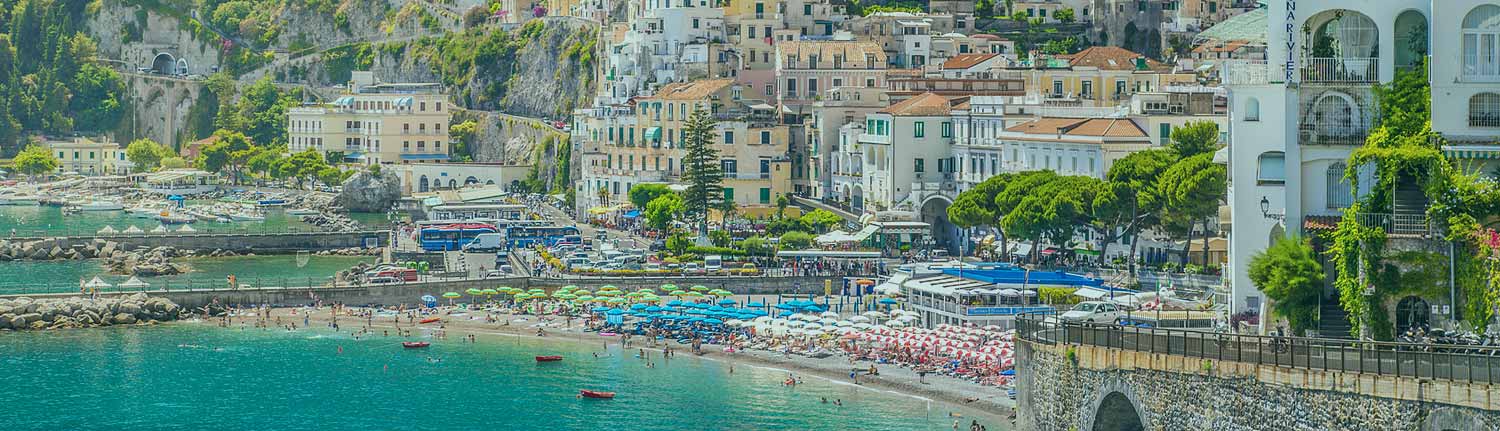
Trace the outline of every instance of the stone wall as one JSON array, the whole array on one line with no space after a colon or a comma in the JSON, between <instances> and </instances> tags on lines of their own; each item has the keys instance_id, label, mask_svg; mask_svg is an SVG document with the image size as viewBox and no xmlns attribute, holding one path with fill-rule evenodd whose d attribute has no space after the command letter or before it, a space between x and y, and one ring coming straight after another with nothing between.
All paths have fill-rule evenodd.
<instances>
[{"instance_id":1,"label":"stone wall","mask_svg":"<svg viewBox=\"0 0 1500 431\"><path fill-rule=\"evenodd\" d=\"M132 250L140 248L169 247L187 250L228 250L238 252L270 253L285 252L335 250L357 247L389 245L389 231L359 231L355 232L318 232L271 234L202 233L189 235L159 235L151 234L90 237L25 238L5 240L35 250L46 250L59 249L65 252L70 249L80 249L92 246L100 239L113 245L109 249Z\"/></svg>"},{"instance_id":2,"label":"stone wall","mask_svg":"<svg viewBox=\"0 0 1500 431\"><path fill-rule=\"evenodd\" d=\"M1287 374L1285 368L1199 361L1195 358L1170 357L1081 346L1048 346L1019 341L1016 348L1018 424L1020 430L1076 430L1133 429L1121 426L1138 419L1143 429L1155 430L1500 430L1500 413L1493 408L1497 391L1484 384L1470 389L1465 399L1491 406L1485 409L1426 401L1370 396L1366 389L1345 390L1339 385L1287 384L1269 376ZM1119 393L1136 411L1107 409L1101 414L1101 406L1112 393ZM1435 393L1463 386L1449 382L1412 382L1408 383ZM1339 381L1343 373L1317 372L1324 375L1308 379L1304 373L1304 382ZM1169 371L1146 368L1148 362ZM1356 380L1367 380L1362 376L1351 376ZM1416 397L1424 398L1420 388Z\"/></svg>"}]
</instances>

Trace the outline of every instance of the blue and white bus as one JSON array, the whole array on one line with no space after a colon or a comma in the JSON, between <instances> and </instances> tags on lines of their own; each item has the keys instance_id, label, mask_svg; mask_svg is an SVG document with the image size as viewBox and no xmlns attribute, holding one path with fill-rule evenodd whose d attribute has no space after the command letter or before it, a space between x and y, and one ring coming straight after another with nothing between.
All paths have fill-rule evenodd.
<instances>
[{"instance_id":1,"label":"blue and white bus","mask_svg":"<svg viewBox=\"0 0 1500 431\"><path fill-rule=\"evenodd\" d=\"M459 250L466 244L474 240L478 235L486 233L499 233L498 229L494 225L479 223L454 223L450 224L437 224L424 226L417 233L417 240L424 251L431 252Z\"/></svg>"},{"instance_id":2,"label":"blue and white bus","mask_svg":"<svg viewBox=\"0 0 1500 431\"><path fill-rule=\"evenodd\" d=\"M513 247L531 247L538 244L549 247L565 242L581 243L581 236L579 228L572 226L513 226L506 228L506 240Z\"/></svg>"}]
</instances>

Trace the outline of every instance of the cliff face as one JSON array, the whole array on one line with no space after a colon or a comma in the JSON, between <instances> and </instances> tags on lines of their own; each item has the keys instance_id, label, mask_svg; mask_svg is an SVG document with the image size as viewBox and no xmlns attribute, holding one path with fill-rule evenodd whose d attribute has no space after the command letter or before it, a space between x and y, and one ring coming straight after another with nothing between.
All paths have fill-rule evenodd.
<instances>
[{"instance_id":1,"label":"cliff face","mask_svg":"<svg viewBox=\"0 0 1500 431\"><path fill-rule=\"evenodd\" d=\"M468 109L495 111L528 117L557 118L567 115L573 108L587 104L594 92L595 47L597 27L579 20L560 17L538 19L508 31L498 28L473 29L439 38L425 38L408 42L379 44L371 69L384 81L443 82L454 100Z\"/></svg>"}]
</instances>

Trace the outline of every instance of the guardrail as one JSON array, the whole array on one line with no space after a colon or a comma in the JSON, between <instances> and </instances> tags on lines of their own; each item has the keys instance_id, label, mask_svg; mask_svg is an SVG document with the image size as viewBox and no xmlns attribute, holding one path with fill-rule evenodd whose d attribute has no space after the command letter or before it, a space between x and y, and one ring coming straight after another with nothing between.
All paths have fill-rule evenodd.
<instances>
[{"instance_id":1,"label":"guardrail","mask_svg":"<svg viewBox=\"0 0 1500 431\"><path fill-rule=\"evenodd\" d=\"M406 286L436 284L457 284L492 287L503 284L503 280L489 280L455 277L431 277L423 281L379 284L341 282L330 276L310 277L240 278L236 280L237 288L230 288L227 278L160 281L151 281L148 286L128 287L115 286L100 288L98 292L107 294L140 292L149 293L220 291L224 292L245 291L325 289L375 286ZM36 295L41 294L75 294L81 292L80 285L67 283L50 283L46 284L30 284L0 285L0 296Z\"/></svg>"},{"instance_id":2,"label":"guardrail","mask_svg":"<svg viewBox=\"0 0 1500 431\"><path fill-rule=\"evenodd\" d=\"M1500 346L1438 345L1292 337L1282 337L1230 334L1178 329L1153 329L1042 320L1031 318L1017 318L1017 335L1027 341L1050 345L1087 345L1113 349L1165 354L1220 361L1232 361L1260 365L1414 378L1441 379L1460 382L1493 384L1500 380Z\"/></svg>"},{"instance_id":3,"label":"guardrail","mask_svg":"<svg viewBox=\"0 0 1500 431\"><path fill-rule=\"evenodd\" d=\"M153 232L146 230L139 232L125 232L101 233L97 230L71 229L18 229L11 235L0 239L15 241L25 241L64 237L69 238L99 238L103 239L118 238L160 237L164 238L218 235L299 235L389 232L390 226L364 226L356 231L344 231L328 230L316 227L284 227L271 228L251 227L225 228L204 228L185 233L174 230L166 232Z\"/></svg>"}]
</instances>

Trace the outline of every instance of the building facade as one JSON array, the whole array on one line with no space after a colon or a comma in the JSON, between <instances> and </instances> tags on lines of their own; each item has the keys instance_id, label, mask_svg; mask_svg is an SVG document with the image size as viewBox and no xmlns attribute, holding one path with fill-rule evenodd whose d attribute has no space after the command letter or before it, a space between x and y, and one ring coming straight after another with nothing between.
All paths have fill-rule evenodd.
<instances>
[{"instance_id":1,"label":"building facade","mask_svg":"<svg viewBox=\"0 0 1500 431\"><path fill-rule=\"evenodd\" d=\"M365 164L401 164L442 162L448 160L451 107L438 84L377 84L369 72L355 72L355 78L350 84L350 92L335 99L332 103L305 105L288 109L288 153L294 153L311 150L326 154L341 154L346 162Z\"/></svg>"},{"instance_id":2,"label":"building facade","mask_svg":"<svg viewBox=\"0 0 1500 431\"><path fill-rule=\"evenodd\" d=\"M134 163L127 160L125 149L117 143L95 141L85 138L77 138L67 141L47 142L46 147L59 158L56 173L75 173L88 176L107 175L127 175L133 171Z\"/></svg>"}]
</instances>

